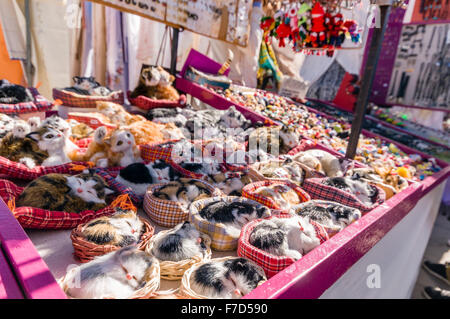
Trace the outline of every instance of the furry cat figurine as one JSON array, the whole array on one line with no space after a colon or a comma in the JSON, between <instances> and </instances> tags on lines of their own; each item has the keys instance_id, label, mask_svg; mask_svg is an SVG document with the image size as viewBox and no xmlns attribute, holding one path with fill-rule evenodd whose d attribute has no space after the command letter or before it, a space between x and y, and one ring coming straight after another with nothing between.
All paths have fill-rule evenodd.
<instances>
[{"instance_id":1,"label":"furry cat figurine","mask_svg":"<svg viewBox=\"0 0 450 319\"><path fill-rule=\"evenodd\" d=\"M113 92L109 88L102 86L96 81L94 77L84 77L76 76L74 78L73 76L74 86L65 88L63 90L72 92L83 95L100 96L107 96Z\"/></svg>"},{"instance_id":2,"label":"furry cat figurine","mask_svg":"<svg viewBox=\"0 0 450 319\"><path fill-rule=\"evenodd\" d=\"M165 70L160 66L158 66L157 69L159 71L160 75L160 80L157 86L156 85L155 97L156 99L161 100L177 101L181 98L177 90L173 87L172 83L174 82L175 78L175 77Z\"/></svg>"},{"instance_id":3,"label":"furry cat figurine","mask_svg":"<svg viewBox=\"0 0 450 319\"><path fill-rule=\"evenodd\" d=\"M148 66L150 67L143 68L139 78L139 82L137 86L133 91L130 96L131 98L135 98L141 95L151 98L154 98L155 96L156 87L160 81L161 77L160 73L156 67Z\"/></svg>"},{"instance_id":4,"label":"furry cat figurine","mask_svg":"<svg viewBox=\"0 0 450 319\"><path fill-rule=\"evenodd\" d=\"M250 150L261 148L266 152L276 156L280 154L284 154L288 153L291 149L297 146L300 140L300 135L295 127L283 125L284 126L261 127L256 129L250 133L249 138L249 144Z\"/></svg>"},{"instance_id":5,"label":"furry cat figurine","mask_svg":"<svg viewBox=\"0 0 450 319\"><path fill-rule=\"evenodd\" d=\"M139 218L135 212L131 210L123 210L119 208L115 208L116 212L110 216L105 216L97 218L87 223L82 230L82 235L86 240L99 245L113 245L122 247L138 243L144 231L144 223Z\"/></svg>"},{"instance_id":6,"label":"furry cat figurine","mask_svg":"<svg viewBox=\"0 0 450 319\"><path fill-rule=\"evenodd\" d=\"M181 108L154 108L150 109L146 115L146 118L151 121L158 123L162 123L164 124L169 123L173 123L180 128L185 126L187 119L181 112Z\"/></svg>"},{"instance_id":7,"label":"furry cat figurine","mask_svg":"<svg viewBox=\"0 0 450 319\"><path fill-rule=\"evenodd\" d=\"M127 187L131 188L134 193L138 195L144 195L150 185L155 184L164 183L177 180L181 177L181 174L176 171L171 165L161 160L156 160L155 162L147 164L141 163L136 163L129 165L121 170L116 178L116 181Z\"/></svg>"},{"instance_id":8,"label":"furry cat figurine","mask_svg":"<svg viewBox=\"0 0 450 319\"><path fill-rule=\"evenodd\" d=\"M168 232L158 238L154 243L152 250L152 254L161 261L171 261L176 262L189 259L195 256L204 254L207 248L199 232L189 221L186 221L177 225Z\"/></svg>"},{"instance_id":9,"label":"furry cat figurine","mask_svg":"<svg viewBox=\"0 0 450 319\"><path fill-rule=\"evenodd\" d=\"M172 201L176 202L181 206L186 209L187 209L192 202L201 199L210 197L211 193L209 189L202 183L199 180L182 178L178 181L170 182L164 185L153 193L154 196L164 200Z\"/></svg>"},{"instance_id":10,"label":"furry cat figurine","mask_svg":"<svg viewBox=\"0 0 450 319\"><path fill-rule=\"evenodd\" d=\"M324 226L333 232L338 232L361 217L361 212L357 209L341 205L337 203L323 202L314 200L306 203L306 204L296 207L292 207L291 213L314 221Z\"/></svg>"},{"instance_id":11,"label":"furry cat figurine","mask_svg":"<svg viewBox=\"0 0 450 319\"><path fill-rule=\"evenodd\" d=\"M151 280L151 266L155 263L159 263L156 259L143 251L139 250L134 246L127 246L116 251L97 257L93 260L77 267L66 275L65 281L66 291L67 295L74 298L91 299L116 298L118 299L129 298L139 289L143 287L147 282Z\"/></svg>"},{"instance_id":12,"label":"furry cat figurine","mask_svg":"<svg viewBox=\"0 0 450 319\"><path fill-rule=\"evenodd\" d=\"M77 145L73 143L71 139L70 138L72 134L72 130L71 126L67 121L60 117L56 115L52 115L54 116L49 117L42 121L38 127L44 126L51 127L54 129L58 130L64 134L65 140L65 152L68 154L78 149Z\"/></svg>"},{"instance_id":13,"label":"furry cat figurine","mask_svg":"<svg viewBox=\"0 0 450 319\"><path fill-rule=\"evenodd\" d=\"M225 172L227 173L222 173L210 176L211 182L214 186L220 189L225 195L232 196L242 196L242 188L246 185L252 182L252 180L249 175L245 173L237 174L230 172Z\"/></svg>"},{"instance_id":14,"label":"furry cat figurine","mask_svg":"<svg viewBox=\"0 0 450 319\"><path fill-rule=\"evenodd\" d=\"M297 216L294 216L290 218L273 218L270 220L263 220L255 226L250 235L249 242L252 245L273 255L280 256L287 256L297 260L314 248L320 245L320 240L317 236L313 225L301 217Z\"/></svg>"},{"instance_id":15,"label":"furry cat figurine","mask_svg":"<svg viewBox=\"0 0 450 319\"><path fill-rule=\"evenodd\" d=\"M262 268L247 259L237 257L223 261L212 260L201 265L191 274L190 281L191 289L197 293L209 298L234 299L238 299L249 293L267 279Z\"/></svg>"},{"instance_id":16,"label":"furry cat figurine","mask_svg":"<svg viewBox=\"0 0 450 319\"><path fill-rule=\"evenodd\" d=\"M345 177L335 177L331 178L327 178L322 181L322 184L340 189L350 193L354 195L364 204L370 206L374 203L378 194L378 189L368 183L361 180L347 178Z\"/></svg>"},{"instance_id":17,"label":"furry cat figurine","mask_svg":"<svg viewBox=\"0 0 450 319\"><path fill-rule=\"evenodd\" d=\"M301 202L299 197L295 191L290 187L286 185L278 184L274 184L272 185L266 186L258 188L254 193L258 194L262 196L268 197L275 201L278 206L284 209L289 209L292 205L297 205Z\"/></svg>"},{"instance_id":18,"label":"furry cat figurine","mask_svg":"<svg viewBox=\"0 0 450 319\"><path fill-rule=\"evenodd\" d=\"M247 202L241 202L237 201L229 202L223 200L219 200L207 204L200 210L199 215L203 218L211 222L218 223L223 223L226 227L229 234L235 237L239 236L242 226L254 219L261 218L266 215L270 215L270 210L265 206L259 204L255 204Z\"/></svg>"},{"instance_id":19,"label":"furry cat figurine","mask_svg":"<svg viewBox=\"0 0 450 319\"><path fill-rule=\"evenodd\" d=\"M296 154L293 158L293 160L303 164L329 177L342 177L344 174L342 168L341 161L335 156L325 151L317 149L312 149Z\"/></svg>"},{"instance_id":20,"label":"furry cat figurine","mask_svg":"<svg viewBox=\"0 0 450 319\"><path fill-rule=\"evenodd\" d=\"M34 101L34 98L29 89L19 85L12 84L8 80L4 79L0 81L0 104L14 104Z\"/></svg>"},{"instance_id":21,"label":"furry cat figurine","mask_svg":"<svg viewBox=\"0 0 450 319\"><path fill-rule=\"evenodd\" d=\"M128 130L119 129L113 130L110 134L105 127L101 126L96 129L94 133L94 139L90 144L85 153L73 152L70 156L73 161L89 161L100 167L122 166L124 167L133 163L142 162L139 150L135 143L133 135Z\"/></svg>"},{"instance_id":22,"label":"furry cat figurine","mask_svg":"<svg viewBox=\"0 0 450 319\"><path fill-rule=\"evenodd\" d=\"M41 126L38 130L27 135L30 138L36 141L39 149L48 153L48 157L40 164L43 166L53 166L65 164L71 162L69 158L66 153L66 138L63 133L49 126Z\"/></svg>"},{"instance_id":23,"label":"furry cat figurine","mask_svg":"<svg viewBox=\"0 0 450 319\"><path fill-rule=\"evenodd\" d=\"M28 184L16 201L16 205L20 207L24 206L44 209L52 211L59 211L79 213L86 210L91 210L96 211L102 209L107 206L106 201L106 197L110 194L114 193L100 176L91 171L72 176L54 173L42 176Z\"/></svg>"}]
</instances>

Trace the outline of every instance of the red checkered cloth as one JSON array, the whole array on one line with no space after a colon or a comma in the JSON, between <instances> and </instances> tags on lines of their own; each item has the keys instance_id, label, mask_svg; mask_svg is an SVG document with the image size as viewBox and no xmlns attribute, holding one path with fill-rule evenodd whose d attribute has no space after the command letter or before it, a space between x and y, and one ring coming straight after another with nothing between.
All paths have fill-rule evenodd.
<instances>
[{"instance_id":1,"label":"red checkered cloth","mask_svg":"<svg viewBox=\"0 0 450 319\"><path fill-rule=\"evenodd\" d=\"M302 203L311 200L310 196L302 189L297 185L290 182L281 180L279 181L269 180L261 181L248 184L242 188L242 196L256 201L272 209L281 210L285 210L287 209L278 205L274 199L257 194L255 191L262 187L274 185L285 185L289 187L295 191L299 198Z\"/></svg>"},{"instance_id":2,"label":"red checkered cloth","mask_svg":"<svg viewBox=\"0 0 450 319\"><path fill-rule=\"evenodd\" d=\"M50 110L54 104L46 99L46 98L39 94L38 90L35 88L29 88L30 91L34 99L34 101L20 103L14 104L0 104L0 113L11 114L19 114L37 112L42 112Z\"/></svg>"},{"instance_id":3,"label":"red checkered cloth","mask_svg":"<svg viewBox=\"0 0 450 319\"><path fill-rule=\"evenodd\" d=\"M296 261L290 257L273 255L254 246L249 243L250 236L253 230L263 219L257 219L248 223L243 227L239 238L237 252L238 256L251 260L263 268L265 273L269 279L292 264ZM310 222L316 230L316 234L319 239L321 244L330 238L322 226L310 220ZM292 217L291 215L283 214L281 215L273 216L265 219L280 218L288 218Z\"/></svg>"},{"instance_id":4,"label":"red checkered cloth","mask_svg":"<svg viewBox=\"0 0 450 319\"><path fill-rule=\"evenodd\" d=\"M71 174L71 175L79 173L82 166L89 168L89 164L82 162L74 162L61 165L44 167L46 166L37 166L32 169L28 168L26 165L16 162L11 161L6 158L0 156L0 175L4 175L10 178L15 178L23 180L33 180L39 177L50 173Z\"/></svg>"},{"instance_id":5,"label":"red checkered cloth","mask_svg":"<svg viewBox=\"0 0 450 319\"><path fill-rule=\"evenodd\" d=\"M308 139L302 139L302 141L294 148L290 150L287 154L292 156L297 154L297 153L305 151L311 149L316 148L314 147L318 144L316 142Z\"/></svg>"},{"instance_id":6,"label":"red checkered cloth","mask_svg":"<svg viewBox=\"0 0 450 319\"><path fill-rule=\"evenodd\" d=\"M374 185L371 186L378 188L378 194L373 204L371 205L366 205L363 203L354 195L337 188L322 184L323 181L328 178L312 178L305 180L302 186L306 192L310 195L312 199L326 200L338 203L350 207L359 209L363 214L373 209L385 201L386 195L383 189Z\"/></svg>"},{"instance_id":7,"label":"red checkered cloth","mask_svg":"<svg viewBox=\"0 0 450 319\"><path fill-rule=\"evenodd\" d=\"M154 196L153 193L166 184L157 184L151 186L145 194L143 207L148 216L157 224L161 226L171 228L182 222L189 220L189 210L182 207L179 203L172 201L164 200ZM221 191L208 183L198 180L206 186L211 193L211 197L223 196Z\"/></svg>"},{"instance_id":8,"label":"red checkered cloth","mask_svg":"<svg viewBox=\"0 0 450 319\"><path fill-rule=\"evenodd\" d=\"M215 251L232 251L236 249L239 237L236 237L230 234L224 224L211 222L201 217L199 213L206 205L212 202L221 201L231 202L238 201L252 203L259 206L260 204L252 200L241 197L231 196L225 196L223 197L216 197L199 200L192 203L190 207L190 220L200 232L208 235L212 239L211 246ZM264 218L269 216L267 214Z\"/></svg>"},{"instance_id":9,"label":"red checkered cloth","mask_svg":"<svg viewBox=\"0 0 450 319\"><path fill-rule=\"evenodd\" d=\"M161 143L154 143L142 145L140 147L141 152L141 156L144 160L149 162L153 162L157 160L163 160L167 162L172 160L172 156L173 144L180 140L171 140Z\"/></svg>"},{"instance_id":10,"label":"red checkered cloth","mask_svg":"<svg viewBox=\"0 0 450 319\"><path fill-rule=\"evenodd\" d=\"M131 98L131 91L128 91L128 99L131 104L138 107L142 109L149 110L155 108L168 108L185 107L187 99L184 94L180 95L179 101L162 100L152 99L145 96L139 96L135 98Z\"/></svg>"},{"instance_id":11,"label":"red checkered cloth","mask_svg":"<svg viewBox=\"0 0 450 319\"><path fill-rule=\"evenodd\" d=\"M94 96L82 95L72 92L57 89L53 89L53 96L54 100L62 100L62 105L70 107L89 108L96 108L96 102L111 102L122 105L124 104L124 93L121 91L117 91L113 92L107 96Z\"/></svg>"},{"instance_id":12,"label":"red checkered cloth","mask_svg":"<svg viewBox=\"0 0 450 319\"><path fill-rule=\"evenodd\" d=\"M108 206L103 209L98 211L84 211L80 213L72 213L56 211L51 211L38 208L28 207L16 207L12 212L23 228L34 229L70 229L96 218L113 214L115 210L112 206ZM15 200L22 192L24 189L7 180L0 180L0 196L9 207L14 206Z\"/></svg>"},{"instance_id":13,"label":"red checkered cloth","mask_svg":"<svg viewBox=\"0 0 450 319\"><path fill-rule=\"evenodd\" d=\"M99 127L104 126L110 129L113 129L117 127L115 124L107 123L103 121L99 117L89 114L90 113L70 112L72 113L68 113L68 119L73 119L81 123L85 124L93 129L97 129Z\"/></svg>"}]
</instances>

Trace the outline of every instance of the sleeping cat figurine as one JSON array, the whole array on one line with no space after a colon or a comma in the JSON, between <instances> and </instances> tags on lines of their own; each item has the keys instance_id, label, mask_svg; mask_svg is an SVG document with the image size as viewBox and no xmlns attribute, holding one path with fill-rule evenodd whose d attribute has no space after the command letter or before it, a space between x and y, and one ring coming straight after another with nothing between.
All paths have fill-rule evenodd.
<instances>
[{"instance_id":1,"label":"sleeping cat figurine","mask_svg":"<svg viewBox=\"0 0 450 319\"><path fill-rule=\"evenodd\" d=\"M344 175L341 162L337 157L325 151L317 149L312 149L296 154L293 158L293 160L303 164L329 177L341 177Z\"/></svg>"},{"instance_id":2,"label":"sleeping cat figurine","mask_svg":"<svg viewBox=\"0 0 450 319\"><path fill-rule=\"evenodd\" d=\"M242 188L246 185L252 182L252 180L248 174L243 172L243 173L238 172L238 174L231 172L227 172L223 173L217 174L210 176L210 183L221 190L225 195L232 196L242 196Z\"/></svg>"},{"instance_id":3,"label":"sleeping cat figurine","mask_svg":"<svg viewBox=\"0 0 450 319\"><path fill-rule=\"evenodd\" d=\"M157 239L154 243L152 250L152 254L161 261L171 261L176 262L192 258L192 257L205 254L207 248L199 232L189 221L186 221L177 225L172 229Z\"/></svg>"},{"instance_id":4,"label":"sleeping cat figurine","mask_svg":"<svg viewBox=\"0 0 450 319\"><path fill-rule=\"evenodd\" d=\"M20 85L13 84L3 78L0 82L0 104L14 104L34 101L34 97L29 89Z\"/></svg>"},{"instance_id":5,"label":"sleeping cat figurine","mask_svg":"<svg viewBox=\"0 0 450 319\"><path fill-rule=\"evenodd\" d=\"M155 184L164 183L177 180L181 177L181 174L176 171L171 165L161 160L156 160L156 161L148 164L138 163L131 164L121 170L116 178L116 181L127 187L131 188L134 193L138 195L144 195L150 185Z\"/></svg>"},{"instance_id":6,"label":"sleeping cat figurine","mask_svg":"<svg viewBox=\"0 0 450 319\"><path fill-rule=\"evenodd\" d=\"M27 185L17 199L16 204L19 207L30 207L39 208L52 211L59 211L79 213L86 210L96 211L106 207L106 197L114 192L100 176L95 174L93 170L73 176L54 173L45 175L38 178Z\"/></svg>"},{"instance_id":7,"label":"sleeping cat figurine","mask_svg":"<svg viewBox=\"0 0 450 319\"><path fill-rule=\"evenodd\" d=\"M91 299L116 298L118 299L129 298L139 289L145 286L145 284L151 280L151 266L158 261L150 255L138 249L134 246L128 246L96 258L89 262L81 265L75 268L67 274L64 282L66 294L72 298Z\"/></svg>"},{"instance_id":8,"label":"sleeping cat figurine","mask_svg":"<svg viewBox=\"0 0 450 319\"><path fill-rule=\"evenodd\" d=\"M364 181L356 179L352 179L347 177L334 177L332 178L327 178L322 181L322 184L340 189L350 193L354 195L364 204L370 206L374 203L378 194L378 189L375 187Z\"/></svg>"},{"instance_id":9,"label":"sleeping cat figurine","mask_svg":"<svg viewBox=\"0 0 450 319\"><path fill-rule=\"evenodd\" d=\"M290 218L273 218L269 220L263 220L256 225L252 231L249 238L249 243L254 246L273 255L290 257L297 260L314 248L320 245L320 241L312 224L308 221L298 216L294 216Z\"/></svg>"},{"instance_id":10,"label":"sleeping cat figurine","mask_svg":"<svg viewBox=\"0 0 450 319\"><path fill-rule=\"evenodd\" d=\"M298 205L301 201L299 197L295 191L290 187L286 185L278 184L267 185L269 186L260 187L253 192L265 197L269 197L276 202L278 206L284 209L288 209L294 205Z\"/></svg>"},{"instance_id":11,"label":"sleeping cat figurine","mask_svg":"<svg viewBox=\"0 0 450 319\"><path fill-rule=\"evenodd\" d=\"M199 180L193 179L182 178L178 181L169 182L158 189L153 193L154 196L164 200L173 201L178 203L183 208L187 209L192 202L201 199L210 197L211 193L209 189L202 183Z\"/></svg>"},{"instance_id":12,"label":"sleeping cat figurine","mask_svg":"<svg viewBox=\"0 0 450 319\"><path fill-rule=\"evenodd\" d=\"M248 202L243 202L237 201L229 202L222 200L218 200L205 205L199 212L200 217L211 222L224 224L229 234L234 237L238 237L243 226L250 221L259 218L261 218L266 215L270 215L270 210L265 206Z\"/></svg>"},{"instance_id":13,"label":"sleeping cat figurine","mask_svg":"<svg viewBox=\"0 0 450 319\"><path fill-rule=\"evenodd\" d=\"M193 291L209 298L234 299L238 299L246 295L256 288L260 284L267 280L263 270L259 266L247 259L237 257L222 261L214 259L203 264L193 271L190 277L190 286Z\"/></svg>"},{"instance_id":14,"label":"sleeping cat figurine","mask_svg":"<svg viewBox=\"0 0 450 319\"><path fill-rule=\"evenodd\" d=\"M123 210L120 208L115 208L116 212L110 216L103 216L95 219L87 223L82 230L82 235L85 239L98 245L113 245L122 247L138 243L144 231L144 224L133 210Z\"/></svg>"},{"instance_id":15,"label":"sleeping cat figurine","mask_svg":"<svg viewBox=\"0 0 450 319\"><path fill-rule=\"evenodd\" d=\"M250 133L249 138L249 148L252 149L261 148L265 151L275 156L288 153L290 150L298 145L301 137L295 127L283 125L284 126L261 127L256 129Z\"/></svg>"},{"instance_id":16,"label":"sleeping cat figurine","mask_svg":"<svg viewBox=\"0 0 450 319\"><path fill-rule=\"evenodd\" d=\"M87 150L85 153L73 152L70 155L71 159L75 161L89 161L95 163L96 166L103 167L122 166L124 167L133 163L142 162L139 150L135 143L134 137L129 131L121 129L116 129L109 133L105 127L101 126L96 129L94 133L94 139L89 145Z\"/></svg>"},{"instance_id":17,"label":"sleeping cat figurine","mask_svg":"<svg viewBox=\"0 0 450 319\"><path fill-rule=\"evenodd\" d=\"M108 96L112 92L109 88L102 86L96 81L94 77L87 77L73 76L74 85L71 87L67 87L62 90L72 92L83 95L100 96Z\"/></svg>"},{"instance_id":18,"label":"sleeping cat figurine","mask_svg":"<svg viewBox=\"0 0 450 319\"><path fill-rule=\"evenodd\" d=\"M314 221L322 225L333 232L338 232L355 221L361 218L361 212L357 209L345 206L337 203L325 202L313 200L297 207L292 207L291 213Z\"/></svg>"}]
</instances>

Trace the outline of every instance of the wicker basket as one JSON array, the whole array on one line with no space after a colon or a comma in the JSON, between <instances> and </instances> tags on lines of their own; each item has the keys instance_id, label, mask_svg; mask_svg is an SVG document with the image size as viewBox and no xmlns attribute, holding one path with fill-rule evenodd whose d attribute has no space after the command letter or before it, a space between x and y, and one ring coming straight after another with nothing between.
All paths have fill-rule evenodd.
<instances>
[{"instance_id":1,"label":"wicker basket","mask_svg":"<svg viewBox=\"0 0 450 319\"><path fill-rule=\"evenodd\" d=\"M153 195L154 192L166 184L158 184L150 186L144 197L144 202L143 207L148 216L157 224L161 226L170 228L175 226L182 222L189 220L189 210L181 206L177 202L161 199ZM219 189L204 181L196 179L205 185L211 193L211 197L216 197L224 195Z\"/></svg>"},{"instance_id":2,"label":"wicker basket","mask_svg":"<svg viewBox=\"0 0 450 319\"><path fill-rule=\"evenodd\" d=\"M233 196L224 196L222 197L215 197L199 200L193 203L190 208L190 220L200 232L204 233L210 236L211 240L211 247L217 251L232 251L236 249L238 243L239 235L236 236L229 233L225 225L221 223L214 223L202 218L199 213L203 207L211 202L220 201L218 200L230 202L239 201L252 203L256 205L263 206L259 203L250 199ZM270 217L271 213L270 211L269 213L260 218Z\"/></svg>"},{"instance_id":3,"label":"wicker basket","mask_svg":"<svg viewBox=\"0 0 450 319\"><path fill-rule=\"evenodd\" d=\"M80 262L85 263L90 261L96 257L118 250L123 247L112 245L99 245L89 241L85 239L82 235L82 230L86 224L82 224L72 230L70 236L74 250L74 254ZM144 250L148 244L154 233L154 228L148 221L143 218L139 217L144 224L145 231L141 236L138 246L139 249Z\"/></svg>"},{"instance_id":4,"label":"wicker basket","mask_svg":"<svg viewBox=\"0 0 450 319\"><path fill-rule=\"evenodd\" d=\"M195 299L211 299L208 297L197 293L191 288L190 281L191 277L193 273L197 268L206 263L211 262L220 262L232 259L234 259L237 257L225 257L221 258L218 258L212 259L208 261L205 261L198 263L187 270L184 274L181 280L181 285L179 289L179 291L180 295L185 296L188 298ZM266 281L261 281L258 285L258 286L264 283ZM261 270L263 269L260 266Z\"/></svg>"},{"instance_id":5,"label":"wicker basket","mask_svg":"<svg viewBox=\"0 0 450 319\"><path fill-rule=\"evenodd\" d=\"M151 279L145 286L135 291L135 292L129 299L149 299L158 295L157 291L159 290L160 284L160 270L159 261L155 258L153 258L154 261L150 269ZM75 299L67 293L69 287L68 286L69 283L67 281L69 276L67 276L73 272L78 268L72 268L65 276L58 281L59 284L62 289L70 299ZM113 298L104 298L107 299L115 299Z\"/></svg>"},{"instance_id":6,"label":"wicker basket","mask_svg":"<svg viewBox=\"0 0 450 319\"><path fill-rule=\"evenodd\" d=\"M211 239L207 235L200 233L200 235L204 242L207 248L206 253L201 255L197 255L189 259L184 260L176 262L172 261L163 261L159 260L160 266L160 275L162 279L173 281L181 279L186 271L194 265L201 262L206 261L211 259L212 252L210 247L211 243ZM154 236L152 238L148 244L145 249L147 253L152 254L152 249L155 241L163 235L171 230L166 230L160 232Z\"/></svg>"},{"instance_id":7,"label":"wicker basket","mask_svg":"<svg viewBox=\"0 0 450 319\"><path fill-rule=\"evenodd\" d=\"M245 185L242 191L242 196L253 200L258 202L272 209L279 210L284 210L288 209L280 206L274 199L257 194L256 192L259 188L268 186L273 185L285 185L291 188L298 196L301 202L307 202L311 199L308 193L307 193L297 185L291 182L282 180L277 181L275 180L266 180L252 183Z\"/></svg>"}]
</instances>

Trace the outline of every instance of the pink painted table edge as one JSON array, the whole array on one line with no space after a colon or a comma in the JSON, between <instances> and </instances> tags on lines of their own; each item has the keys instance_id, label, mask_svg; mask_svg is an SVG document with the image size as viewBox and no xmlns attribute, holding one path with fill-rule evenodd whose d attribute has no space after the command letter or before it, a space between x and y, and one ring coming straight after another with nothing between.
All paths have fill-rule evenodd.
<instances>
[{"instance_id":1,"label":"pink painted table edge","mask_svg":"<svg viewBox=\"0 0 450 319\"><path fill-rule=\"evenodd\" d=\"M66 299L66 296L56 281L45 262L43 260L21 226L17 221L3 200L0 200L0 239L3 251L5 256L8 260L22 290L26 298L31 299Z\"/></svg>"}]
</instances>

